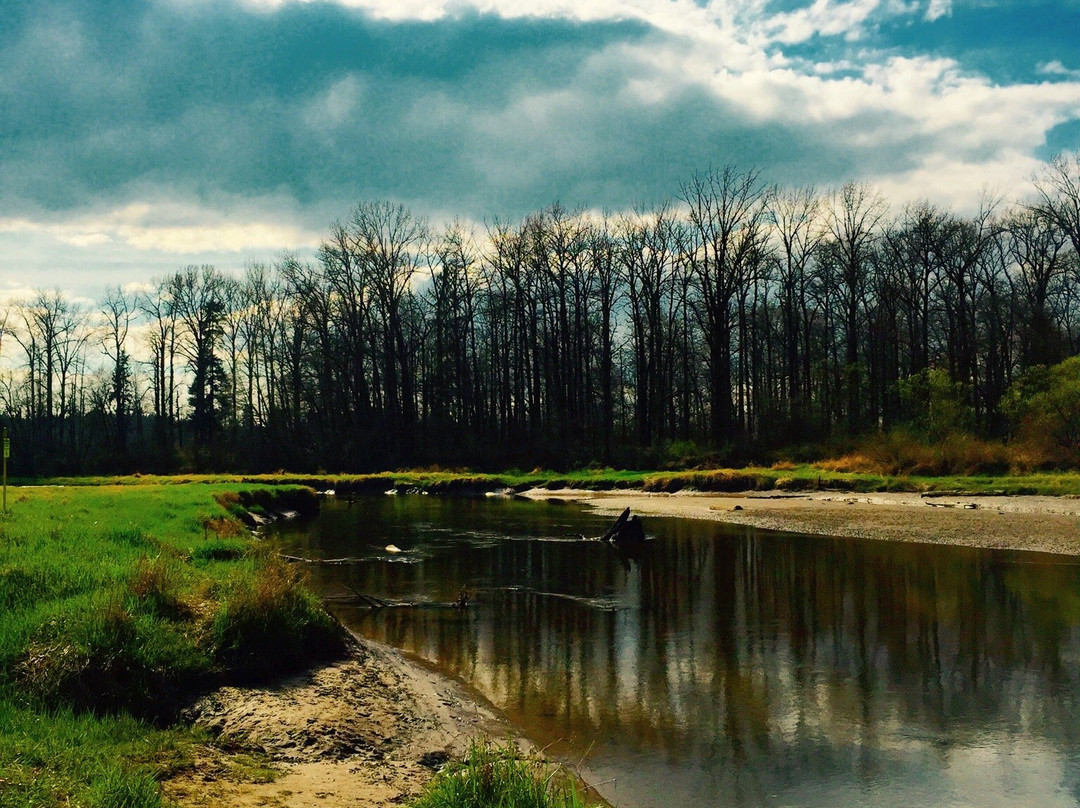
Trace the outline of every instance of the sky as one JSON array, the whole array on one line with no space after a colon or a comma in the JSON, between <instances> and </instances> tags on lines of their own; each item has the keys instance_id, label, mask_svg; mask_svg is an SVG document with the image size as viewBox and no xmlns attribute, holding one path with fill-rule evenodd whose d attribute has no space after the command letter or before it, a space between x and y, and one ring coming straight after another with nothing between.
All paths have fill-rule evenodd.
<instances>
[{"instance_id":1,"label":"sky","mask_svg":"<svg viewBox=\"0 0 1080 808\"><path fill-rule=\"evenodd\" d=\"M456 217L477 223L518 217L553 203L616 212L674 197L694 172L727 165L757 169L772 182L826 189L852 179L874 184L895 204L925 198L961 211L973 209L984 190L1017 200L1028 191L1031 177L1053 153L1080 149L1080 0L322 0L0 0L0 301L53 287L91 301L118 284L131 288L191 264L211 263L230 272L292 252L311 257L321 238L361 200L400 201L437 224Z\"/></svg>"}]
</instances>

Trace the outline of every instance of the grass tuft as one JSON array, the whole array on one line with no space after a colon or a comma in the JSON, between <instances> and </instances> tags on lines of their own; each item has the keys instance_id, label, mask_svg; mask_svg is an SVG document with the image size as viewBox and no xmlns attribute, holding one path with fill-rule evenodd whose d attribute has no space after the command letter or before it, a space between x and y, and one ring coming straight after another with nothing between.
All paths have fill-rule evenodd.
<instances>
[{"instance_id":1,"label":"grass tuft","mask_svg":"<svg viewBox=\"0 0 1080 808\"><path fill-rule=\"evenodd\" d=\"M448 765L439 772L423 795L412 804L412 808L552 808L582 808L586 805L572 776L560 767L553 767L540 760L522 757L513 745L499 746L488 743L472 744L463 762Z\"/></svg>"},{"instance_id":2,"label":"grass tuft","mask_svg":"<svg viewBox=\"0 0 1080 808\"><path fill-rule=\"evenodd\" d=\"M144 556L138 561L138 566L129 584L129 591L136 601L150 614L168 619L177 620L190 616L190 612L179 596L178 587L179 573L175 566L165 559L159 557L152 560Z\"/></svg>"},{"instance_id":3,"label":"grass tuft","mask_svg":"<svg viewBox=\"0 0 1080 808\"><path fill-rule=\"evenodd\" d=\"M130 772L116 766L109 766L95 781L90 791L89 802L93 808L160 808L162 801L157 783L148 773L141 771Z\"/></svg>"},{"instance_id":4,"label":"grass tuft","mask_svg":"<svg viewBox=\"0 0 1080 808\"><path fill-rule=\"evenodd\" d=\"M235 561L244 557L250 552L251 546L249 541L238 539L215 538L209 539L192 550L191 557L194 562L227 561Z\"/></svg>"}]
</instances>

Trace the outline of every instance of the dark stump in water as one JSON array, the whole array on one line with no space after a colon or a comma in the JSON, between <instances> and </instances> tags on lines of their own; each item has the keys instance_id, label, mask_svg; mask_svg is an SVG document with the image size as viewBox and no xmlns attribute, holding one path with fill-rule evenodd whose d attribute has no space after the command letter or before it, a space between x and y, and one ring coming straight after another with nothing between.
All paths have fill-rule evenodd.
<instances>
[{"instance_id":1,"label":"dark stump in water","mask_svg":"<svg viewBox=\"0 0 1080 808\"><path fill-rule=\"evenodd\" d=\"M638 543L646 541L646 537L641 520L635 515L631 517L629 506L622 513L608 531L600 539L617 544Z\"/></svg>"}]
</instances>

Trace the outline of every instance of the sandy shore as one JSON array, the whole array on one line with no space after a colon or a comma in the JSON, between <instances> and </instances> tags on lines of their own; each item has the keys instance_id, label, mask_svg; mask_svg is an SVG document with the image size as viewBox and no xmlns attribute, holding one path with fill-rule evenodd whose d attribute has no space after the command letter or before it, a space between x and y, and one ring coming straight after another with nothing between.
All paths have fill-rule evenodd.
<instances>
[{"instance_id":1,"label":"sandy shore","mask_svg":"<svg viewBox=\"0 0 1080 808\"><path fill-rule=\"evenodd\" d=\"M275 806L294 808L378 808L407 805L426 785L443 762L462 755L473 738L491 738L504 741L513 735L512 728L460 685L407 660L392 649L365 640L356 644L346 659L273 685L247 688L225 687L207 696L192 708L188 717L211 732L215 740L199 750L195 766L162 783L165 796L179 805L212 808Z\"/></svg>"},{"instance_id":2,"label":"sandy shore","mask_svg":"<svg viewBox=\"0 0 1080 808\"><path fill-rule=\"evenodd\" d=\"M1020 550L1076 555L1080 554L1080 499L1043 496L969 496L922 497L917 494L880 493L867 495L826 492L787 494L772 492L753 492L731 495L694 493L656 494L641 492L600 492L534 489L524 495L534 499L556 498L580 502L602 513L616 515L626 507L643 516L669 516L715 520L767 529L810 534Z\"/></svg>"}]
</instances>

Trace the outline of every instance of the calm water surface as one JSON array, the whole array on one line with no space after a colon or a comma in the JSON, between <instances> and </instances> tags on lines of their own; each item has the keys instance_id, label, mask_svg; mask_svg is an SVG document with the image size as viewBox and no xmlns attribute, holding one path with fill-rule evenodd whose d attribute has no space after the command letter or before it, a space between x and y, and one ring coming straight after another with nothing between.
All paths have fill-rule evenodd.
<instances>
[{"instance_id":1,"label":"calm water surface","mask_svg":"<svg viewBox=\"0 0 1080 808\"><path fill-rule=\"evenodd\" d=\"M416 608L346 609L341 616L358 632L405 650L470 683L538 741L583 764L583 773L613 804L628 808L679 806L1038 806L1080 806L1080 567L1061 557L779 534L689 520L646 518L646 530L657 537L632 559L603 544L573 539L576 534L599 535L611 522L570 505L410 496L327 503L318 519L286 529L281 538L291 549L316 557L358 556L357 564L313 568L325 593L357 591L389 600L421 602ZM464 586L475 598L465 611L447 607ZM390 542L404 550L399 556L384 552Z\"/></svg>"}]
</instances>

